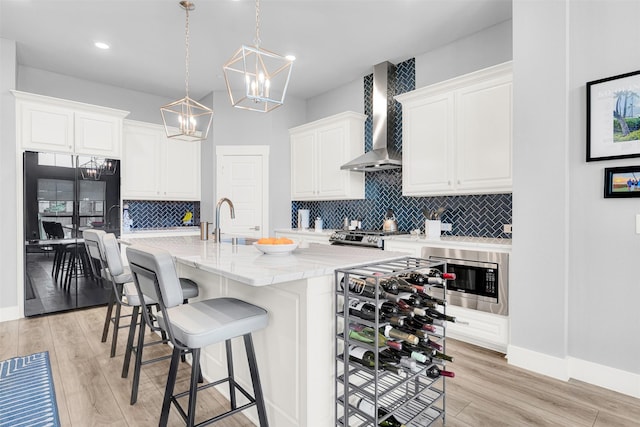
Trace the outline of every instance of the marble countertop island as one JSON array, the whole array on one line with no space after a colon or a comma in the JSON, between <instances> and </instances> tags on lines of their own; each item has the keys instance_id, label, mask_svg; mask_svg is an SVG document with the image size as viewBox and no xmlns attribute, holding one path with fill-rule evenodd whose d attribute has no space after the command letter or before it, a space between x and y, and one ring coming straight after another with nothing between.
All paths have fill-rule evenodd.
<instances>
[{"instance_id":1,"label":"marble countertop island","mask_svg":"<svg viewBox=\"0 0 640 427\"><path fill-rule=\"evenodd\" d=\"M137 244L167 249L179 263L225 277L252 286L262 286L334 274L334 270L370 263L387 261L404 257L405 253L391 252L368 248L311 244L304 248L299 247L287 255L268 255L264 254L251 245L233 245L229 243L216 243L212 240L203 241L197 236L173 236L129 239L125 236L120 239L124 244Z\"/></svg>"},{"instance_id":2,"label":"marble countertop island","mask_svg":"<svg viewBox=\"0 0 640 427\"><path fill-rule=\"evenodd\" d=\"M143 245L165 248L176 258L178 275L195 280L199 288L199 299L226 297L237 298L262 307L269 313L269 326L252 334L254 341L270 425L281 427L324 427L335 424L335 353L336 315L335 270L377 262L384 262L404 258L406 254L375 249L315 244L297 248L290 255L265 255L251 245L233 245L229 243L216 243L212 240L203 241L197 236L180 235L167 237L120 238L124 244ZM226 377L224 342L203 348L201 364L204 377L210 381ZM236 371L236 379L244 384L251 384L249 370L245 367ZM246 358L243 351L233 351L236 366L246 366ZM254 407L243 413L255 423L257 418ZM228 387L217 386L220 392L228 398Z\"/></svg>"}]
</instances>

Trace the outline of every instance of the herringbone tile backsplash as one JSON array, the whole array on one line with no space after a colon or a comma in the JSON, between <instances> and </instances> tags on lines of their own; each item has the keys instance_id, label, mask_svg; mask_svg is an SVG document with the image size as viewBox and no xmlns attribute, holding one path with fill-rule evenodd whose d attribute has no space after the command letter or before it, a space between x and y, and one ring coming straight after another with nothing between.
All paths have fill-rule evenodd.
<instances>
[{"instance_id":1,"label":"herringbone tile backsplash","mask_svg":"<svg viewBox=\"0 0 640 427\"><path fill-rule=\"evenodd\" d=\"M385 214L388 208L393 209L401 231L408 231L418 228L424 231L424 217L421 211L425 208L432 210L442 207L446 209L441 218L443 222L452 224L452 231L442 233L448 235L503 238L510 238L511 234L503 234L503 224L512 224L512 194L504 194L424 197L402 197L402 173L400 169L375 172L367 172L365 178L365 200L313 201L292 201L292 227L296 227L298 209L309 209L312 220L318 216L322 218L325 228L342 228L344 218L361 219L363 228L381 230ZM414 58L396 65L395 76L390 76L390 85L394 96L415 89L415 65ZM372 98L373 76L369 75L364 78L365 114L369 116L365 123L365 151L372 149ZM402 152L402 115L401 104L394 100L394 107L397 119L394 128L394 143L397 150Z\"/></svg>"},{"instance_id":2,"label":"herringbone tile backsplash","mask_svg":"<svg viewBox=\"0 0 640 427\"><path fill-rule=\"evenodd\" d=\"M193 215L191 223L185 225L199 225L200 211L200 202L164 201L125 200L123 204L129 205L129 215L133 222L132 229L140 229L161 228L183 226L182 220L186 212L190 211Z\"/></svg>"}]
</instances>

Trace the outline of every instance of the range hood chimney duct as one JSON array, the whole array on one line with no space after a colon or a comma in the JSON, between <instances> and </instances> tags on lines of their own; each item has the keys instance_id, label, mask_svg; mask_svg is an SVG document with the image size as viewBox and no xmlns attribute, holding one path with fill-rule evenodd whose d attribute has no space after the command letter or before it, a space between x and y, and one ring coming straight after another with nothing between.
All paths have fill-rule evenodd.
<instances>
[{"instance_id":1,"label":"range hood chimney duct","mask_svg":"<svg viewBox=\"0 0 640 427\"><path fill-rule=\"evenodd\" d=\"M402 160L401 154L397 152L394 146L393 133L395 118L392 93L389 88L389 76L394 74L395 66L387 61L374 66L373 73L373 98L372 102L373 118L373 149L341 166L340 169L365 172L401 168Z\"/></svg>"}]
</instances>

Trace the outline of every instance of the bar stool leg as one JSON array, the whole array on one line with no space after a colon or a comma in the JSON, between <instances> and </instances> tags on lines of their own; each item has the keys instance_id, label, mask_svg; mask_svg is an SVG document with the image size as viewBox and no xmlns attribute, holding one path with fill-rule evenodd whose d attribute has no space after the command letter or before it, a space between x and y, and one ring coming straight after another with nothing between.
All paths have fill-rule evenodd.
<instances>
[{"instance_id":1,"label":"bar stool leg","mask_svg":"<svg viewBox=\"0 0 640 427\"><path fill-rule=\"evenodd\" d=\"M133 309L127 342L122 371L121 377L124 378L128 377L128 373L133 346L134 339L138 318L139 306L134 306Z\"/></svg>"},{"instance_id":2,"label":"bar stool leg","mask_svg":"<svg viewBox=\"0 0 640 427\"><path fill-rule=\"evenodd\" d=\"M114 318L114 325L112 335L112 343L111 348L110 357L114 357L116 352L118 334L119 330L119 325L121 313L121 304L117 303L116 306L116 312Z\"/></svg>"},{"instance_id":3,"label":"bar stool leg","mask_svg":"<svg viewBox=\"0 0 640 427\"><path fill-rule=\"evenodd\" d=\"M159 427L167 427L169 415L172 397L177 376L178 365L181 353L180 348L174 347L172 354L171 362L167 380L159 424Z\"/></svg>"},{"instance_id":4,"label":"bar stool leg","mask_svg":"<svg viewBox=\"0 0 640 427\"><path fill-rule=\"evenodd\" d=\"M187 427L193 427L195 423L195 418L197 395L199 371L200 371L200 349L195 347L192 351L192 371L190 380L189 399Z\"/></svg>"},{"instance_id":5,"label":"bar stool leg","mask_svg":"<svg viewBox=\"0 0 640 427\"><path fill-rule=\"evenodd\" d=\"M132 385L132 390L130 402L131 406L137 402L137 398L139 386L139 382L142 362L143 354L144 343L144 339L146 323L142 318L140 324L138 331L138 341L136 351L136 356L134 362L134 375ZM135 329L135 323L132 318L132 323Z\"/></svg>"},{"instance_id":6,"label":"bar stool leg","mask_svg":"<svg viewBox=\"0 0 640 427\"><path fill-rule=\"evenodd\" d=\"M228 372L229 384L229 397L231 409L236 409L237 405L235 390L235 378L234 374L233 361L231 340L229 339L225 341L226 350L227 368Z\"/></svg>"},{"instance_id":7,"label":"bar stool leg","mask_svg":"<svg viewBox=\"0 0 640 427\"><path fill-rule=\"evenodd\" d=\"M109 326L110 326L113 307L116 302L115 290L114 292L113 288L110 293L110 297L107 309L107 311L102 334L101 342L106 342L108 335Z\"/></svg>"},{"instance_id":8,"label":"bar stool leg","mask_svg":"<svg viewBox=\"0 0 640 427\"><path fill-rule=\"evenodd\" d=\"M258 370L252 338L251 334L244 335L244 340L250 373L252 380L254 392L254 396L256 403L256 407L258 414L260 427L268 427L268 422L266 414L266 409Z\"/></svg>"}]
</instances>

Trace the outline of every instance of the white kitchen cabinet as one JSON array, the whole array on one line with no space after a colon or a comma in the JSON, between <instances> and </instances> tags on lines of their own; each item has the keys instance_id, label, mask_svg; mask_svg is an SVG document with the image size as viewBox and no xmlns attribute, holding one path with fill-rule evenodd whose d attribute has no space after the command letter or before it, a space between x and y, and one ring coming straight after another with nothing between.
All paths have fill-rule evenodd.
<instances>
[{"instance_id":1,"label":"white kitchen cabinet","mask_svg":"<svg viewBox=\"0 0 640 427\"><path fill-rule=\"evenodd\" d=\"M482 194L512 192L512 70L511 63L505 63L403 94L395 97L403 106L403 196L427 196L449 194Z\"/></svg>"},{"instance_id":2,"label":"white kitchen cabinet","mask_svg":"<svg viewBox=\"0 0 640 427\"><path fill-rule=\"evenodd\" d=\"M17 91L12 91L16 97L17 138L21 149L27 150L82 154L102 157L121 158L122 132L123 118L129 113L125 111Z\"/></svg>"},{"instance_id":3,"label":"white kitchen cabinet","mask_svg":"<svg viewBox=\"0 0 640 427\"><path fill-rule=\"evenodd\" d=\"M162 200L180 200L193 201L200 200L201 189L200 180L200 142L192 142L180 141L167 138L164 127L160 125L126 120L124 126L124 135L122 169L122 189L123 199Z\"/></svg>"},{"instance_id":4,"label":"white kitchen cabinet","mask_svg":"<svg viewBox=\"0 0 640 427\"><path fill-rule=\"evenodd\" d=\"M360 172L345 171L339 168L343 165L364 152L364 127L365 115L353 112L346 112L290 129L291 159L291 200L327 200L364 199L364 174Z\"/></svg>"}]
</instances>

